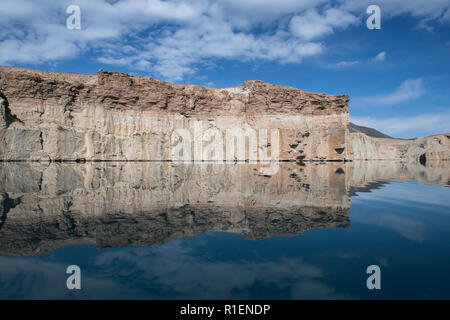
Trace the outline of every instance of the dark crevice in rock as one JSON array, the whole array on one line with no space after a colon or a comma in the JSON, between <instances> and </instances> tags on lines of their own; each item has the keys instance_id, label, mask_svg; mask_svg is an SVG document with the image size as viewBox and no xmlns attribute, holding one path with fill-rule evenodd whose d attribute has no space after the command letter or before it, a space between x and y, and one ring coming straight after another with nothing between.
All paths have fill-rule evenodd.
<instances>
[{"instance_id":1,"label":"dark crevice in rock","mask_svg":"<svg viewBox=\"0 0 450 320\"><path fill-rule=\"evenodd\" d=\"M5 194L0 195L0 210L1 214L0 221L0 230L1 230L6 220L8 212L19 204L21 203L21 198L13 199L9 198L8 193L3 193Z\"/></svg>"},{"instance_id":2,"label":"dark crevice in rock","mask_svg":"<svg viewBox=\"0 0 450 320\"><path fill-rule=\"evenodd\" d=\"M425 166L426 164L426 156L427 155L424 154L420 155L419 159L419 163Z\"/></svg>"},{"instance_id":3,"label":"dark crevice in rock","mask_svg":"<svg viewBox=\"0 0 450 320\"><path fill-rule=\"evenodd\" d=\"M300 155L296 157L296 162L299 163L303 163L305 158L307 157L303 155Z\"/></svg>"},{"instance_id":4,"label":"dark crevice in rock","mask_svg":"<svg viewBox=\"0 0 450 320\"><path fill-rule=\"evenodd\" d=\"M4 126L9 127L10 124L16 121L23 123L15 115L11 114L11 111L9 107L9 103L5 95L1 92L0 93L0 115L3 119L0 119L0 127L3 122Z\"/></svg>"}]
</instances>

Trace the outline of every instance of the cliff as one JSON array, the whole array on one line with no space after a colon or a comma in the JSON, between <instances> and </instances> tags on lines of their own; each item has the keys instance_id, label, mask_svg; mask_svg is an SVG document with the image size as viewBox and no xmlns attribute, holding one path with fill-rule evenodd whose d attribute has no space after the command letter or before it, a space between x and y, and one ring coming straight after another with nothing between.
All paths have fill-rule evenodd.
<instances>
[{"instance_id":1,"label":"cliff","mask_svg":"<svg viewBox=\"0 0 450 320\"><path fill-rule=\"evenodd\" d=\"M409 162L425 164L432 161L450 160L450 134L443 134L424 137L412 140L385 138L379 138L371 137L359 132L349 133L347 145L348 148L349 160L400 160Z\"/></svg>"},{"instance_id":2,"label":"cliff","mask_svg":"<svg viewBox=\"0 0 450 320\"><path fill-rule=\"evenodd\" d=\"M0 160L216 160L328 160L337 161L363 159L403 159L409 161L440 159L450 159L448 135L428 137L413 141L369 137L362 133L349 131L348 96L305 92L294 88L274 85L258 81L245 81L242 86L216 89L190 85L174 84L150 78L136 77L121 73L100 70L97 75L88 75L50 72L10 67L0 67Z\"/></svg>"},{"instance_id":3,"label":"cliff","mask_svg":"<svg viewBox=\"0 0 450 320\"><path fill-rule=\"evenodd\" d=\"M171 151L178 141L172 140L175 130L186 130L197 142L201 140L206 148L211 140L206 131L217 133L211 143L225 151L227 132L233 132L235 139L245 135L261 137L261 133L266 135L265 143L260 139L258 147L271 154L271 129L277 129L279 137L279 160L310 159L324 159L343 160L345 156L345 134L348 121L348 95L334 96L304 92L294 88L277 86L257 81L247 81L240 87L213 89L190 85L173 84L149 78L135 77L120 73L101 71L96 75L66 74L5 67L0 67L0 91L3 95L2 144L0 148L0 158L7 160L171 160ZM245 160L249 158L248 152L240 157L237 151L234 160ZM202 150L195 160L204 159ZM196 129L203 130L203 135L199 138ZM6 111L15 116L6 119Z\"/></svg>"}]
</instances>

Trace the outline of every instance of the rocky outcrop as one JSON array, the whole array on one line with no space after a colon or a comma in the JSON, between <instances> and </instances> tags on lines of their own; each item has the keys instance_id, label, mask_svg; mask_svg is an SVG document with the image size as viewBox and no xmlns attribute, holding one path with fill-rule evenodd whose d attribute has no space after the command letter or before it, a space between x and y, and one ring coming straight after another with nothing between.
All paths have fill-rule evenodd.
<instances>
[{"instance_id":1,"label":"rocky outcrop","mask_svg":"<svg viewBox=\"0 0 450 320\"><path fill-rule=\"evenodd\" d=\"M363 126L359 126L351 122L350 122L348 126L350 133L357 132L359 132L371 137L380 138L388 138L392 139L393 138L375 129Z\"/></svg>"},{"instance_id":2,"label":"rocky outcrop","mask_svg":"<svg viewBox=\"0 0 450 320\"><path fill-rule=\"evenodd\" d=\"M385 138L379 138L371 137L359 132L354 132L348 134L347 145L349 154L348 159L353 160L400 160L415 163L425 164L431 161L443 161L450 160L450 134L445 134L429 136L412 140Z\"/></svg>"},{"instance_id":3,"label":"rocky outcrop","mask_svg":"<svg viewBox=\"0 0 450 320\"><path fill-rule=\"evenodd\" d=\"M305 92L294 88L274 85L258 81L247 81L238 87L213 89L192 85L173 84L151 78L135 77L126 74L100 70L97 75L87 75L49 72L11 67L0 67L0 160L174 160L174 154L182 155L181 160L287 160L305 161L312 160L338 161L360 159L396 159L415 162L450 159L449 134L429 137L413 140L404 140L374 137L361 132L367 129L350 124L348 110L348 96Z\"/></svg>"},{"instance_id":4,"label":"rocky outcrop","mask_svg":"<svg viewBox=\"0 0 450 320\"><path fill-rule=\"evenodd\" d=\"M7 118L6 111L9 110L6 99L1 93L0 95L0 130L2 129L6 129L8 125L6 119L7 121Z\"/></svg>"},{"instance_id":5,"label":"rocky outcrop","mask_svg":"<svg viewBox=\"0 0 450 320\"><path fill-rule=\"evenodd\" d=\"M0 90L8 101L7 108L21 121L15 121L1 131L0 159L8 160L171 160L171 150L181 141L173 139L175 130L186 130L195 141L203 143L203 148L198 155L197 146L192 146L196 161L205 159L203 150L211 144L227 153L228 142L246 135L258 139L258 156L264 152L270 155L277 142L280 160L313 159L343 160L345 156L345 136L348 120L348 95L333 96L306 92L293 88L273 85L259 81L245 81L241 87L214 89L190 85L173 84L150 78L134 77L117 72L99 71L98 75L84 75L47 72L18 68L0 67ZM249 160L248 153L239 157L237 151L234 160ZM278 130L277 141L271 143L273 130Z\"/></svg>"}]
</instances>

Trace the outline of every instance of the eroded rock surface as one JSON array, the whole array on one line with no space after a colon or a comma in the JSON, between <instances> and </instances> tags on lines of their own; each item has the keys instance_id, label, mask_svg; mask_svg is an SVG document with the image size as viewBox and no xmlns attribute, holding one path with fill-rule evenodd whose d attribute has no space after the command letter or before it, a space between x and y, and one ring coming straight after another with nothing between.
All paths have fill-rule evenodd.
<instances>
[{"instance_id":1,"label":"eroded rock surface","mask_svg":"<svg viewBox=\"0 0 450 320\"><path fill-rule=\"evenodd\" d=\"M402 160L413 163L419 163L424 165L429 161L446 161L450 160L450 134L443 134L424 137L412 140L381 138L370 137L362 133L349 133L348 141L347 145L349 154L348 159L353 160Z\"/></svg>"},{"instance_id":2,"label":"eroded rock surface","mask_svg":"<svg viewBox=\"0 0 450 320\"><path fill-rule=\"evenodd\" d=\"M317 93L309 93L293 88L273 85L259 81L245 81L241 87L214 89L190 85L173 84L150 78L134 77L122 73L99 71L98 75L83 75L48 72L16 68L0 67L0 89L8 103L10 111L19 119L8 126L1 125L3 138L0 147L0 158L7 160L73 160L77 159L96 160L169 160L173 133L176 129L186 129L195 137L194 127L200 123L204 131L210 128L217 129L225 141L228 129L239 129L245 134L249 128L259 134L259 129L268 130L268 143L259 143L260 147L271 151L271 129L279 129L280 160L323 159L343 160L345 156L345 136L348 119L348 95L333 96ZM206 146L210 142L205 138L203 142Z\"/></svg>"},{"instance_id":3,"label":"eroded rock surface","mask_svg":"<svg viewBox=\"0 0 450 320\"><path fill-rule=\"evenodd\" d=\"M274 85L258 81L247 81L238 87L212 89L193 85L174 84L150 78L134 77L126 74L100 70L97 75L88 75L50 72L10 67L0 67L0 160L173 160L172 152L181 142L173 132L184 129L200 146L191 143L190 150L195 160L225 160L229 150L234 150L234 145L227 145L230 140L253 136L258 142L256 151L260 160L266 160L263 156L277 154L280 160L313 160L396 159L424 163L431 160L450 160L450 133L412 140L407 140L371 137L361 132L349 131L348 96L305 92L294 88ZM245 154L231 153L230 160L250 160L250 144L243 146ZM216 154L218 158L208 156L211 149ZM272 136L272 131L277 131L280 135Z\"/></svg>"}]
</instances>

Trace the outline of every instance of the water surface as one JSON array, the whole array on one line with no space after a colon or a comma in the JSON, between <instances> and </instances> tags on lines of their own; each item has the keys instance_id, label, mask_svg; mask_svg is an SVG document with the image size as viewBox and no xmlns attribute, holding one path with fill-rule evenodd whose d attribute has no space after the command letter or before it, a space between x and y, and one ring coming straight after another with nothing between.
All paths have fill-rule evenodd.
<instances>
[{"instance_id":1,"label":"water surface","mask_svg":"<svg viewBox=\"0 0 450 320\"><path fill-rule=\"evenodd\" d=\"M0 299L79 299L83 298L110 299L407 299L450 298L450 212L449 165L444 162L427 166L380 161L376 162L281 164L278 173L272 176L261 175L257 164L187 164L158 162L50 163L4 163L0 166ZM82 290L68 290L66 286L66 268L74 263L82 269ZM366 267L374 264L381 267L381 290L368 290L366 286Z\"/></svg>"}]
</instances>

